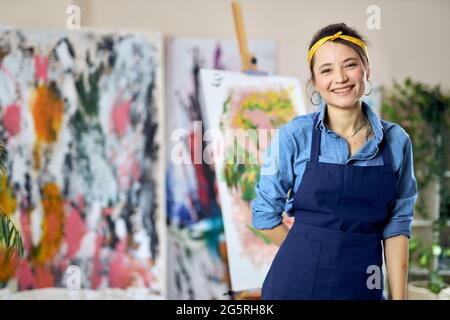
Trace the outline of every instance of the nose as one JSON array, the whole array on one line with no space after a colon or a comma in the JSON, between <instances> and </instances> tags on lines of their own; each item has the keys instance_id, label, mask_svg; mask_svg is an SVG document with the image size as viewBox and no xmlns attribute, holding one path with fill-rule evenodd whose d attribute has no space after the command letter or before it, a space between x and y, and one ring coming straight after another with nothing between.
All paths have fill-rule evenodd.
<instances>
[{"instance_id":1,"label":"nose","mask_svg":"<svg viewBox=\"0 0 450 320\"><path fill-rule=\"evenodd\" d=\"M336 73L336 77L335 82L338 83L345 83L348 79L348 78L345 72L342 68L338 68L337 72Z\"/></svg>"}]
</instances>

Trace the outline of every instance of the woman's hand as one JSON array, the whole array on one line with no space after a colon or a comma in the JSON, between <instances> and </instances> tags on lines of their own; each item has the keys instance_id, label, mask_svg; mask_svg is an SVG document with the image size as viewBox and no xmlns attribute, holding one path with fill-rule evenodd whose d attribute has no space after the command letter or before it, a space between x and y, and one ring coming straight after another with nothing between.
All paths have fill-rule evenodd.
<instances>
[{"instance_id":1,"label":"woman's hand","mask_svg":"<svg viewBox=\"0 0 450 320\"><path fill-rule=\"evenodd\" d=\"M278 246L282 246L281 245L284 241L289 231L289 229L283 222L271 229L266 229L258 230L261 232L275 244Z\"/></svg>"},{"instance_id":2,"label":"woman's hand","mask_svg":"<svg viewBox=\"0 0 450 320\"><path fill-rule=\"evenodd\" d=\"M406 290L408 271L409 240L405 235L401 235L393 237L384 240L384 246L386 266L387 270L391 296L392 300L403 300L407 298L406 294Z\"/></svg>"}]
</instances>

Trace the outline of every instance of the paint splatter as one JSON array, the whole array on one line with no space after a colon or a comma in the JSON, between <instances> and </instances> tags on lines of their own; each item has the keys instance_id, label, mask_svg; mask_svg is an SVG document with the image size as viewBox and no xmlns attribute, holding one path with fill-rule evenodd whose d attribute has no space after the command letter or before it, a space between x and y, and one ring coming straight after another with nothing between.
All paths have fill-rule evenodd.
<instances>
[{"instance_id":1,"label":"paint splatter","mask_svg":"<svg viewBox=\"0 0 450 320\"><path fill-rule=\"evenodd\" d=\"M68 217L65 226L65 233L66 241L68 246L67 253L68 258L74 258L74 257L80 246L80 243L86 231L85 223L84 222L76 209L72 209L72 211Z\"/></svg>"},{"instance_id":2,"label":"paint splatter","mask_svg":"<svg viewBox=\"0 0 450 320\"><path fill-rule=\"evenodd\" d=\"M38 171L42 165L42 145L56 142L61 126L63 118L63 103L56 91L56 88L53 82L51 86L47 86L47 84L39 84L32 93L31 98L31 110L33 118L36 135L36 142L33 151L33 168Z\"/></svg>"},{"instance_id":3,"label":"paint splatter","mask_svg":"<svg viewBox=\"0 0 450 320\"><path fill-rule=\"evenodd\" d=\"M16 210L17 204L13 189L11 187L8 182L8 178L7 175L2 174L0 177L0 208L8 215L12 215Z\"/></svg>"},{"instance_id":4,"label":"paint splatter","mask_svg":"<svg viewBox=\"0 0 450 320\"><path fill-rule=\"evenodd\" d=\"M103 237L100 235L96 235L95 240L95 252L93 258L92 265L93 263L93 270L90 277L91 277L90 282L91 280L91 287L92 289L96 289L100 286L102 279L102 272L103 268L102 263L100 258L102 243L103 245Z\"/></svg>"},{"instance_id":5,"label":"paint splatter","mask_svg":"<svg viewBox=\"0 0 450 320\"><path fill-rule=\"evenodd\" d=\"M42 204L44 217L42 223L42 235L39 244L35 250L33 264L43 264L47 262L51 262L58 253L63 240L63 233L65 220L64 207L64 201L58 186L54 183L47 183L42 189Z\"/></svg>"},{"instance_id":6,"label":"paint splatter","mask_svg":"<svg viewBox=\"0 0 450 320\"><path fill-rule=\"evenodd\" d=\"M129 100L113 106L112 119L114 130L118 137L122 137L125 133L125 132L129 125L130 119L130 114L129 116L131 105L131 100L130 102Z\"/></svg>"},{"instance_id":7,"label":"paint splatter","mask_svg":"<svg viewBox=\"0 0 450 320\"><path fill-rule=\"evenodd\" d=\"M27 290L32 289L37 287L36 282L29 263L26 259L22 259L20 262L19 269L18 267L17 275L19 283L19 289L22 290Z\"/></svg>"},{"instance_id":8,"label":"paint splatter","mask_svg":"<svg viewBox=\"0 0 450 320\"><path fill-rule=\"evenodd\" d=\"M24 247L27 252L31 252L30 251L32 247L32 242L31 221L31 212L30 208L24 208L21 210L20 217L21 231L23 242L24 240Z\"/></svg>"},{"instance_id":9,"label":"paint splatter","mask_svg":"<svg viewBox=\"0 0 450 320\"><path fill-rule=\"evenodd\" d=\"M116 288L122 288L122 289L127 287L131 284L132 280L132 269L129 264L129 260L125 252L126 240L118 244L116 252L112 255L112 259L109 268L109 273L108 277L109 277L110 286Z\"/></svg>"},{"instance_id":10,"label":"paint splatter","mask_svg":"<svg viewBox=\"0 0 450 320\"><path fill-rule=\"evenodd\" d=\"M5 128L9 133L12 137L20 133L21 127L21 111L20 106L16 103L14 103L4 108L6 109L3 115L3 124Z\"/></svg>"},{"instance_id":11,"label":"paint splatter","mask_svg":"<svg viewBox=\"0 0 450 320\"><path fill-rule=\"evenodd\" d=\"M31 103L31 110L33 117L36 135L38 143L46 143L50 144L54 143L57 139L60 131L63 118L63 104L56 89L55 84L48 86L45 84L39 84L32 94Z\"/></svg>"},{"instance_id":12,"label":"paint splatter","mask_svg":"<svg viewBox=\"0 0 450 320\"><path fill-rule=\"evenodd\" d=\"M45 84L48 80L48 57L41 56L39 55L35 55L34 57L35 71L35 78L37 81L42 80Z\"/></svg>"},{"instance_id":13,"label":"paint splatter","mask_svg":"<svg viewBox=\"0 0 450 320\"><path fill-rule=\"evenodd\" d=\"M35 266L34 270L35 272L35 276L36 288L41 288L52 287L55 285L54 276L53 276L51 268L48 266Z\"/></svg>"}]
</instances>

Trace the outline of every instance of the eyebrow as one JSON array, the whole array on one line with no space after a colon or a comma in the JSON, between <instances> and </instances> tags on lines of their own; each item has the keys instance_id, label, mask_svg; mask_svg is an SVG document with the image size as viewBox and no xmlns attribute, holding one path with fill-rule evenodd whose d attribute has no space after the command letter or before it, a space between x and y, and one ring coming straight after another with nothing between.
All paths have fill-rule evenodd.
<instances>
[{"instance_id":1,"label":"eyebrow","mask_svg":"<svg viewBox=\"0 0 450 320\"><path fill-rule=\"evenodd\" d=\"M345 63L351 60L353 60L357 61L357 59L353 57L349 57L342 61L342 63ZM333 64L329 63L326 63L322 65L318 68L320 69L327 66L331 66Z\"/></svg>"}]
</instances>

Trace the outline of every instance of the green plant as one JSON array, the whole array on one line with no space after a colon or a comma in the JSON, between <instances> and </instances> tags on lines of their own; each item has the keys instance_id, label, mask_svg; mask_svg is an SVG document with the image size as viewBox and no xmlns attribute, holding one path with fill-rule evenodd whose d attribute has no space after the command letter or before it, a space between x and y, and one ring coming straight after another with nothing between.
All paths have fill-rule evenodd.
<instances>
[{"instance_id":1,"label":"green plant","mask_svg":"<svg viewBox=\"0 0 450 320\"><path fill-rule=\"evenodd\" d=\"M19 231L2 207L0 207L0 287L4 284L13 273L15 273L15 268L19 260L23 255L24 251L22 238ZM5 162L6 160L6 151L4 145L0 142L0 177L6 174ZM0 188L0 193L3 192Z\"/></svg>"},{"instance_id":2,"label":"green plant","mask_svg":"<svg viewBox=\"0 0 450 320\"><path fill-rule=\"evenodd\" d=\"M425 84L407 78L402 84L395 82L392 89L384 92L383 102L381 112L383 118L398 124L407 132L411 139L413 146L414 168L419 194L415 209L422 217L429 218L426 205L427 197L420 193L433 181L437 181L440 188L439 219L433 222L433 237L431 246L425 245L418 237L411 237L410 244L410 265L419 267L426 271L428 282L428 289L437 294L444 287L444 279L438 274L436 261L443 253L439 241L439 236L444 228L448 228L447 223L450 207L450 193L448 187L444 180L449 158L449 146L443 142L450 137L450 94L442 91L439 85L431 87Z\"/></svg>"},{"instance_id":3,"label":"green plant","mask_svg":"<svg viewBox=\"0 0 450 320\"><path fill-rule=\"evenodd\" d=\"M425 189L433 179L437 179L441 187L440 192L440 210L441 224L445 224L450 206L450 193L443 180L447 169L449 146L442 142L449 136L450 112L450 94L443 92L439 85L432 87L422 83L413 81L408 77L402 85L394 81L393 88L384 94L381 113L385 119L396 123L403 127L412 139L415 174L419 191ZM424 217L428 217L425 204L426 198L419 196L415 209Z\"/></svg>"},{"instance_id":4,"label":"green plant","mask_svg":"<svg viewBox=\"0 0 450 320\"><path fill-rule=\"evenodd\" d=\"M434 293L438 293L445 287L445 283L443 278L435 269L434 261L440 257L441 255L445 255L448 249L444 253L441 247L438 243L434 243L430 246L425 246L420 238L416 237L411 237L409 249L410 265L413 266L417 266L427 271L428 283L428 289Z\"/></svg>"},{"instance_id":5,"label":"green plant","mask_svg":"<svg viewBox=\"0 0 450 320\"><path fill-rule=\"evenodd\" d=\"M24 251L22 239L20 233L17 228L9 217L5 214L3 210L0 209L0 248L6 248L4 249L12 248L16 248L20 256L23 256Z\"/></svg>"}]
</instances>

